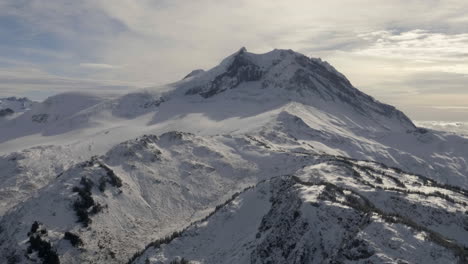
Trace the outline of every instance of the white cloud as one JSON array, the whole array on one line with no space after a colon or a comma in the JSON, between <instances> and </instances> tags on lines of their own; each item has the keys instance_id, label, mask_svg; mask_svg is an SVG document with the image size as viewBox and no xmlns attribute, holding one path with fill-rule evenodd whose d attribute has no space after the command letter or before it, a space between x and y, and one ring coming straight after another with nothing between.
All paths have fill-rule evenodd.
<instances>
[{"instance_id":1,"label":"white cloud","mask_svg":"<svg viewBox=\"0 0 468 264\"><path fill-rule=\"evenodd\" d=\"M35 36L48 32L62 41L63 48L35 47L45 57L50 50L50 60L30 62L36 67L53 76L75 79L95 80L103 83L116 82L141 86L170 82L181 78L195 68L208 68L215 65L223 58L243 46L254 52L265 52L275 48L290 48L310 56L321 57L329 61L347 76L358 87L382 100L401 106L407 104L419 105L419 94L434 93L434 86L419 78L427 78L427 74L443 73L437 83L450 82L447 93L461 93L462 78L458 75L467 74L468 2L464 0L332 0L326 1L294 0L290 1L270 0L228 0L224 1L206 0L191 1L173 0L85 0L81 1L69 0L0 1L0 15L12 16L29 25L31 34ZM412 98L409 102L405 97Z\"/></svg>"},{"instance_id":2,"label":"white cloud","mask_svg":"<svg viewBox=\"0 0 468 264\"><path fill-rule=\"evenodd\" d=\"M79 66L81 67L93 69L113 69L121 67L119 66L107 64L97 63L80 63Z\"/></svg>"},{"instance_id":3,"label":"white cloud","mask_svg":"<svg viewBox=\"0 0 468 264\"><path fill-rule=\"evenodd\" d=\"M468 111L468 106L432 106L433 108L438 109L442 109L446 110L444 109L457 110L461 110Z\"/></svg>"},{"instance_id":4,"label":"white cloud","mask_svg":"<svg viewBox=\"0 0 468 264\"><path fill-rule=\"evenodd\" d=\"M468 33L458 34L453 34L435 33L425 30L413 30L399 33L388 31L381 31L362 34L359 36L371 43L370 46L359 49L356 53L362 55L390 58L394 58L425 62L433 62L448 61L456 63L467 63L468 53Z\"/></svg>"},{"instance_id":5,"label":"white cloud","mask_svg":"<svg viewBox=\"0 0 468 264\"><path fill-rule=\"evenodd\" d=\"M81 78L71 78L53 75L36 68L24 67L17 67L13 68L0 68L0 97L9 96L27 96L34 100L42 100L51 95L67 91L97 91L109 93L121 93L133 90L135 87L128 83L110 80L97 80Z\"/></svg>"},{"instance_id":6,"label":"white cloud","mask_svg":"<svg viewBox=\"0 0 468 264\"><path fill-rule=\"evenodd\" d=\"M109 64L126 65L125 69L108 72L106 78L123 78L136 81L145 80L157 83L174 81L195 68L206 68L214 66L224 57L245 45L250 52L265 52L275 48L290 48L314 56L334 59L337 51L351 52L355 58L377 55L381 60L389 60L398 59L412 61L403 67L414 67L414 60L426 60L428 54L443 51L441 55L434 54L429 59L434 60L448 59L460 61L460 65L445 66L444 71L463 73L466 67L456 55L468 45L462 46L467 34L435 33L427 30L440 28L440 32L467 30L452 18L467 16L461 10L468 10L468 3L464 1L422 1L418 0L402 1L384 1L358 0L317 2L305 0L290 1L242 0L215 1L211 0L189 1L162 1L156 6L154 1L141 1L121 0L118 5L112 0L98 0L99 5L106 14L124 24L131 31L120 35L108 43L101 53L101 60ZM380 31L381 35L376 36L372 39L366 39L366 34ZM354 61L353 68L360 68L360 61ZM388 28L399 28L400 34ZM377 36L384 41L380 45ZM418 71L427 70L418 66ZM413 50L410 45L417 45ZM414 49L420 49L416 54ZM355 80L351 74L350 79Z\"/></svg>"}]
</instances>

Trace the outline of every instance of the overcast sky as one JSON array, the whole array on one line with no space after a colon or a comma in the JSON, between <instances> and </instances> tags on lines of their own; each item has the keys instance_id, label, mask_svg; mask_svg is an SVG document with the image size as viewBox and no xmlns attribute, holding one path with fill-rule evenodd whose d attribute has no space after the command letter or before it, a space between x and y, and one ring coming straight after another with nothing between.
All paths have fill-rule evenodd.
<instances>
[{"instance_id":1,"label":"overcast sky","mask_svg":"<svg viewBox=\"0 0 468 264\"><path fill-rule=\"evenodd\" d=\"M56 93L69 90L85 90L118 91L176 81L195 68L209 68L218 64L220 60L244 46L251 52L262 53L275 48L292 49L310 56L325 59L346 75L356 87L384 102L393 104L417 120L468 121L468 0L291 0L287 1L269 0L27 0L0 0L0 97L13 95L30 97L39 100Z\"/></svg>"}]
</instances>

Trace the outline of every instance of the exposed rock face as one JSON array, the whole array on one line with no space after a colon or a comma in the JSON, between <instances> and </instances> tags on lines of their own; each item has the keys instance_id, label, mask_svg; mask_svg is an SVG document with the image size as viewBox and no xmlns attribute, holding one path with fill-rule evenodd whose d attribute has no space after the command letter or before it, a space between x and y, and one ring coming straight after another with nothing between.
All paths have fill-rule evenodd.
<instances>
[{"instance_id":1,"label":"exposed rock face","mask_svg":"<svg viewBox=\"0 0 468 264\"><path fill-rule=\"evenodd\" d=\"M14 113L19 113L24 112L28 110L34 105L37 104L25 97L21 98L13 97L8 97L6 98L0 98L0 117L2 117L10 115Z\"/></svg>"},{"instance_id":2,"label":"exposed rock face","mask_svg":"<svg viewBox=\"0 0 468 264\"><path fill-rule=\"evenodd\" d=\"M33 115L32 117L32 121L38 123L46 123L49 117L49 115L47 114L36 114L38 115Z\"/></svg>"},{"instance_id":3,"label":"exposed rock face","mask_svg":"<svg viewBox=\"0 0 468 264\"><path fill-rule=\"evenodd\" d=\"M6 109L1 109L0 112L0 117L4 117L10 115L11 115L15 112L10 108L4 108Z\"/></svg>"},{"instance_id":4,"label":"exposed rock face","mask_svg":"<svg viewBox=\"0 0 468 264\"><path fill-rule=\"evenodd\" d=\"M256 81L260 80L263 74L259 66L252 62L246 55L246 50L247 49L243 48L233 57L232 61L228 67L225 72L215 77L207 86L203 87L198 87L188 90L186 94L190 95L195 94L200 94L202 97L207 98L213 96L226 90L236 88L240 84L244 82Z\"/></svg>"}]
</instances>

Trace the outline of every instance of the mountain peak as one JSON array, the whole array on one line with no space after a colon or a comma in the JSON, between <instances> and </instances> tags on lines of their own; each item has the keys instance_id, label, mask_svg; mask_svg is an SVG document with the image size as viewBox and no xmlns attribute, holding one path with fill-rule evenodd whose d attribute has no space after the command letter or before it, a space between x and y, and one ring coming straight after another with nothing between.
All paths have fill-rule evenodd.
<instances>
[{"instance_id":1,"label":"mountain peak","mask_svg":"<svg viewBox=\"0 0 468 264\"><path fill-rule=\"evenodd\" d=\"M340 109L344 107L351 108L356 112L369 118L373 118L377 116L383 116L391 119L395 118L405 123L405 127L414 128L412 122L402 113L391 106L381 103L354 87L348 79L331 65L319 58L311 58L292 50L278 49L262 54L249 53L245 47L223 60L220 65L202 74L196 75L200 77L192 84L184 84L185 95L198 95L206 99L222 94L229 96L238 97L239 93L260 96L265 100L284 100L295 101L318 107L330 108L332 104L337 105L333 108Z\"/></svg>"},{"instance_id":2,"label":"mountain peak","mask_svg":"<svg viewBox=\"0 0 468 264\"><path fill-rule=\"evenodd\" d=\"M235 88L243 83L260 81L262 88L276 87L285 88L289 90L297 90L290 87L295 85L297 81L302 81L299 86L304 85L304 74L309 75L313 75L317 78L326 79L331 82L336 86L342 86L342 82L348 86L352 86L345 76L337 71L334 67L320 59L309 58L301 53L294 52L293 50L275 49L269 52L262 54L258 54L247 52L247 48L243 47L239 50L226 58L216 67L207 72L207 82L188 89L185 94L192 95L198 94L205 98L211 97L222 92ZM186 77L197 75L200 76L200 72L193 72ZM316 85L312 83L308 83L309 88ZM319 84L324 82L317 81Z\"/></svg>"},{"instance_id":3,"label":"mountain peak","mask_svg":"<svg viewBox=\"0 0 468 264\"><path fill-rule=\"evenodd\" d=\"M237 53L242 53L247 52L247 51L246 47L241 47Z\"/></svg>"}]
</instances>

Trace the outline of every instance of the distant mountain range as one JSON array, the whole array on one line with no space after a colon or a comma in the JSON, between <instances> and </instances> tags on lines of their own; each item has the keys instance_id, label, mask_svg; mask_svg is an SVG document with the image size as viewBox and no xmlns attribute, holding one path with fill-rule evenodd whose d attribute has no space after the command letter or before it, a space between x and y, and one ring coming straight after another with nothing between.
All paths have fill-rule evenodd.
<instances>
[{"instance_id":1,"label":"distant mountain range","mask_svg":"<svg viewBox=\"0 0 468 264\"><path fill-rule=\"evenodd\" d=\"M26 111L30 109L36 103L26 98L9 97L5 98L0 98L0 118L12 115L15 113L21 113Z\"/></svg>"},{"instance_id":2,"label":"distant mountain range","mask_svg":"<svg viewBox=\"0 0 468 264\"><path fill-rule=\"evenodd\" d=\"M419 121L418 120L417 125L422 127L436 130L450 132L455 133L463 135L468 135L468 122L457 122L435 121Z\"/></svg>"}]
</instances>

